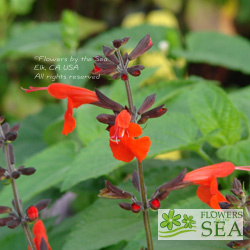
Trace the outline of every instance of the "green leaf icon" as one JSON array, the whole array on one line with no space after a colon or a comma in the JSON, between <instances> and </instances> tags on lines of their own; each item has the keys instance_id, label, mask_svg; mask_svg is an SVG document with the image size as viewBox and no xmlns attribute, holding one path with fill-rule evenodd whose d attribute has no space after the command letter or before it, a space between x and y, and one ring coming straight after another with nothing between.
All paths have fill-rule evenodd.
<instances>
[{"instance_id":1,"label":"green leaf icon","mask_svg":"<svg viewBox=\"0 0 250 250\"><path fill-rule=\"evenodd\" d=\"M182 225L181 224L178 220L182 217L180 216L182 215L178 214L174 216L174 210L170 210L168 216L165 212L162 216L162 219L163 217L164 221L160 223L160 225L162 228L166 227L170 230L174 229L173 228L173 225L178 226Z\"/></svg>"}]
</instances>

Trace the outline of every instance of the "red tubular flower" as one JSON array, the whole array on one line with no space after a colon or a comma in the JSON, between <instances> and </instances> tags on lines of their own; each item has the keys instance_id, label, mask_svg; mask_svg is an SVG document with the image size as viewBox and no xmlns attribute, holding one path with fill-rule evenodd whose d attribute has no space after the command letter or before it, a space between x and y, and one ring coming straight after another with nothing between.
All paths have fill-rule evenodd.
<instances>
[{"instance_id":1,"label":"red tubular flower","mask_svg":"<svg viewBox=\"0 0 250 250\"><path fill-rule=\"evenodd\" d=\"M197 190L197 195L201 201L207 204L211 207L215 209L220 209L219 202L227 202L226 198L219 192L218 187L217 181L217 177L225 177L231 174L236 169L234 165L230 162L222 162L224 163L220 163L200 168L187 173L183 181L187 181L199 185L198 189Z\"/></svg>"},{"instance_id":2,"label":"red tubular flower","mask_svg":"<svg viewBox=\"0 0 250 250\"><path fill-rule=\"evenodd\" d=\"M64 116L65 120L63 129L62 134L66 135L74 130L76 123L75 119L73 117L73 108L77 108L82 105L97 102L99 101L97 97L95 92L89 90L84 88L74 86L58 83L54 83L46 87L29 87L29 89L24 89L27 93L35 91L43 90L47 90L50 95L57 99L63 99L67 98L68 102L67 109Z\"/></svg>"},{"instance_id":3,"label":"red tubular flower","mask_svg":"<svg viewBox=\"0 0 250 250\"><path fill-rule=\"evenodd\" d=\"M111 127L110 132L110 146L114 157L119 160L126 162L131 162L129 161L133 160L135 156L140 162L145 159L149 150L151 143L149 137L145 136L136 140L132 137L139 137L142 133L142 129L138 124L130 122L131 116L127 110L123 110L116 118L115 125Z\"/></svg>"},{"instance_id":4,"label":"red tubular flower","mask_svg":"<svg viewBox=\"0 0 250 250\"><path fill-rule=\"evenodd\" d=\"M39 220L34 223L33 231L34 237L34 239L33 240L35 244L37 250L41 250L41 244L44 242L47 246L48 250L52 250L48 242L48 237L46 233L46 230L42 221L43 220ZM30 250L30 248L28 245L28 250Z\"/></svg>"}]
</instances>

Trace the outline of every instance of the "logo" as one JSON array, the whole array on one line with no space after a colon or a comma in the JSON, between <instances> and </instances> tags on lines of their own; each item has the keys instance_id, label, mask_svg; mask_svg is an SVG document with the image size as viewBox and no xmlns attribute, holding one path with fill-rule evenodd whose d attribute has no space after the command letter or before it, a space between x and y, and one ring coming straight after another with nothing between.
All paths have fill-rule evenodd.
<instances>
[{"instance_id":1,"label":"logo","mask_svg":"<svg viewBox=\"0 0 250 250\"><path fill-rule=\"evenodd\" d=\"M211 209L158 209L158 239L161 240L243 240L243 210L241 209L213 210Z\"/></svg>"}]
</instances>

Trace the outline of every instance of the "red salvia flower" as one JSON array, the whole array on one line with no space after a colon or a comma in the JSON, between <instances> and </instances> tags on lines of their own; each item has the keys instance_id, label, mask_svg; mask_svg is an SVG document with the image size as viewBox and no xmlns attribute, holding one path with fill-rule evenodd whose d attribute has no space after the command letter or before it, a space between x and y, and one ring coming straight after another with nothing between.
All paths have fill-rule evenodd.
<instances>
[{"instance_id":1,"label":"red salvia flower","mask_svg":"<svg viewBox=\"0 0 250 250\"><path fill-rule=\"evenodd\" d=\"M26 213L29 219L32 220L32 221L37 219L38 217L38 210L35 206L31 206L27 209Z\"/></svg>"},{"instance_id":2,"label":"red salvia flower","mask_svg":"<svg viewBox=\"0 0 250 250\"><path fill-rule=\"evenodd\" d=\"M134 137L139 137L142 133L142 129L138 124L130 122L131 116L127 110L122 110L116 118L115 125L111 127L110 132L110 146L114 157L119 160L126 162L131 162L129 161L133 160L135 156L140 162L145 159L149 150L151 143L149 137L145 136L138 139L134 139Z\"/></svg>"},{"instance_id":3,"label":"red salvia flower","mask_svg":"<svg viewBox=\"0 0 250 250\"><path fill-rule=\"evenodd\" d=\"M219 192L218 187L217 181L217 177L225 177L231 174L238 167L236 167L230 162L222 162L224 163L220 163L200 168L187 173L183 181L187 181L199 185L198 189L197 190L197 195L201 201L207 204L211 207L215 209L220 209L219 202L227 202L226 198Z\"/></svg>"},{"instance_id":4,"label":"red salvia flower","mask_svg":"<svg viewBox=\"0 0 250 250\"><path fill-rule=\"evenodd\" d=\"M46 87L29 87L29 89L24 89L27 93L35 91L43 90L47 90L50 95L57 99L63 99L67 98L68 102L67 109L64 116L65 120L63 129L62 134L68 135L67 134L72 132L76 126L76 122L73 116L73 108L77 108L82 105L97 102L99 101L96 95L96 93L90 90L83 88L64 84L58 83L54 83Z\"/></svg>"},{"instance_id":5,"label":"red salvia flower","mask_svg":"<svg viewBox=\"0 0 250 250\"><path fill-rule=\"evenodd\" d=\"M39 220L34 223L33 231L34 237L33 242L34 240L34 244L35 242L36 250L40 250L41 249L41 245L43 241L44 241L47 246L48 250L52 250L48 242L48 236L47 236L45 227L42 221L43 220ZM30 250L30 248L28 245L28 250Z\"/></svg>"}]
</instances>

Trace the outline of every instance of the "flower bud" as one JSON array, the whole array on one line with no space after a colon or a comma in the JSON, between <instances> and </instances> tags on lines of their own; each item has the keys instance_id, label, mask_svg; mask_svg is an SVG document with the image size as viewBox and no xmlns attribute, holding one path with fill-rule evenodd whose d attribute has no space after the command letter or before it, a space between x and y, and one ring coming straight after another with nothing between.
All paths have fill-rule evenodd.
<instances>
[{"instance_id":1,"label":"flower bud","mask_svg":"<svg viewBox=\"0 0 250 250\"><path fill-rule=\"evenodd\" d=\"M143 116L145 117L141 117L138 121L138 124L145 124L149 118L148 116Z\"/></svg>"},{"instance_id":2,"label":"flower bud","mask_svg":"<svg viewBox=\"0 0 250 250\"><path fill-rule=\"evenodd\" d=\"M10 141L14 141L17 137L17 132L13 132L11 131L5 134L5 136L6 140Z\"/></svg>"},{"instance_id":3,"label":"flower bud","mask_svg":"<svg viewBox=\"0 0 250 250\"><path fill-rule=\"evenodd\" d=\"M5 173L6 171L7 170L1 167L0 168L0 176L3 176Z\"/></svg>"},{"instance_id":4,"label":"flower bud","mask_svg":"<svg viewBox=\"0 0 250 250\"><path fill-rule=\"evenodd\" d=\"M21 173L18 171L14 171L11 173L11 177L14 179L18 179L20 177Z\"/></svg>"},{"instance_id":5,"label":"flower bud","mask_svg":"<svg viewBox=\"0 0 250 250\"><path fill-rule=\"evenodd\" d=\"M0 218L0 227L1 227L5 226L7 222L13 220L13 217L12 217L8 216L10 217Z\"/></svg>"},{"instance_id":6,"label":"flower bud","mask_svg":"<svg viewBox=\"0 0 250 250\"><path fill-rule=\"evenodd\" d=\"M4 206L0 206L0 214L9 213L13 210L9 207Z\"/></svg>"},{"instance_id":7,"label":"flower bud","mask_svg":"<svg viewBox=\"0 0 250 250\"><path fill-rule=\"evenodd\" d=\"M122 208L126 210L131 210L132 208L131 209L131 204L123 202L118 204L118 205Z\"/></svg>"},{"instance_id":8,"label":"flower bud","mask_svg":"<svg viewBox=\"0 0 250 250\"><path fill-rule=\"evenodd\" d=\"M128 75L124 73L121 74L121 79L124 81L128 80Z\"/></svg>"},{"instance_id":9,"label":"flower bud","mask_svg":"<svg viewBox=\"0 0 250 250\"><path fill-rule=\"evenodd\" d=\"M116 73L112 76L112 80L113 78L114 80L119 78L120 77L120 73Z\"/></svg>"},{"instance_id":10,"label":"flower bud","mask_svg":"<svg viewBox=\"0 0 250 250\"><path fill-rule=\"evenodd\" d=\"M20 127L20 123L16 123L18 124L14 124L10 129L11 132L18 132L18 131Z\"/></svg>"},{"instance_id":11,"label":"flower bud","mask_svg":"<svg viewBox=\"0 0 250 250\"><path fill-rule=\"evenodd\" d=\"M6 224L10 229L14 229L15 228L20 224L21 221L18 217L17 219L13 219L7 222Z\"/></svg>"},{"instance_id":12,"label":"flower bud","mask_svg":"<svg viewBox=\"0 0 250 250\"><path fill-rule=\"evenodd\" d=\"M140 192L139 177L138 172L134 170L132 174L132 183L135 188Z\"/></svg>"},{"instance_id":13,"label":"flower bud","mask_svg":"<svg viewBox=\"0 0 250 250\"><path fill-rule=\"evenodd\" d=\"M233 249L242 249L248 246L249 246L250 242L250 240L246 239L247 240L232 241L227 244L227 246Z\"/></svg>"},{"instance_id":14,"label":"flower bud","mask_svg":"<svg viewBox=\"0 0 250 250\"><path fill-rule=\"evenodd\" d=\"M159 199L156 198L150 201L150 205L151 209L156 210L158 210L160 207L160 203Z\"/></svg>"},{"instance_id":15,"label":"flower bud","mask_svg":"<svg viewBox=\"0 0 250 250\"><path fill-rule=\"evenodd\" d=\"M142 209L141 205L139 204L141 203L136 202L138 203L132 203L131 208L132 212L137 213L139 213Z\"/></svg>"},{"instance_id":16,"label":"flower bud","mask_svg":"<svg viewBox=\"0 0 250 250\"><path fill-rule=\"evenodd\" d=\"M30 206L26 211L27 216L29 219L29 220L33 221L37 219L38 217L38 209L34 206Z\"/></svg>"},{"instance_id":17,"label":"flower bud","mask_svg":"<svg viewBox=\"0 0 250 250\"><path fill-rule=\"evenodd\" d=\"M103 46L103 52L106 57L109 56L113 55L115 51L115 49L112 49L106 46Z\"/></svg>"},{"instance_id":18,"label":"flower bud","mask_svg":"<svg viewBox=\"0 0 250 250\"><path fill-rule=\"evenodd\" d=\"M226 202L219 202L219 205L221 209L234 209L235 208L234 205L231 204Z\"/></svg>"},{"instance_id":19,"label":"flower bud","mask_svg":"<svg viewBox=\"0 0 250 250\"><path fill-rule=\"evenodd\" d=\"M156 94L152 94L152 95L147 96L142 104L138 110L138 112L136 112L140 115L148 110L155 102Z\"/></svg>"},{"instance_id":20,"label":"flower bud","mask_svg":"<svg viewBox=\"0 0 250 250\"><path fill-rule=\"evenodd\" d=\"M236 196L230 195L226 195L226 198L228 202L234 205L240 205L241 203L242 202L235 197Z\"/></svg>"},{"instance_id":21,"label":"flower bud","mask_svg":"<svg viewBox=\"0 0 250 250\"><path fill-rule=\"evenodd\" d=\"M105 124L114 125L115 123L115 115L103 114L101 114L97 116L96 119L100 122Z\"/></svg>"},{"instance_id":22,"label":"flower bud","mask_svg":"<svg viewBox=\"0 0 250 250\"><path fill-rule=\"evenodd\" d=\"M119 112L123 110L125 108L122 105L112 100L103 94L100 90L96 89L95 90L96 94L100 102L98 106L100 106L107 109L111 109L111 110Z\"/></svg>"},{"instance_id":23,"label":"flower bud","mask_svg":"<svg viewBox=\"0 0 250 250\"><path fill-rule=\"evenodd\" d=\"M98 196L100 197L114 199L130 199L134 196L132 194L120 189L112 184L110 181L105 181L106 188L102 189L99 194Z\"/></svg>"},{"instance_id":24,"label":"flower bud","mask_svg":"<svg viewBox=\"0 0 250 250\"><path fill-rule=\"evenodd\" d=\"M113 45L115 48L119 48L127 43L130 38L131 37L126 37L122 39L117 39L113 41Z\"/></svg>"},{"instance_id":25,"label":"flower bud","mask_svg":"<svg viewBox=\"0 0 250 250\"><path fill-rule=\"evenodd\" d=\"M134 49L129 55L129 60L133 60L135 59L144 53L148 50L153 46L153 44L151 40L151 38L149 34L148 34L142 38Z\"/></svg>"},{"instance_id":26,"label":"flower bud","mask_svg":"<svg viewBox=\"0 0 250 250\"><path fill-rule=\"evenodd\" d=\"M141 72L142 71L138 68L134 66L132 67L131 67L127 69L128 73L132 75L133 76L138 77L136 76L140 76Z\"/></svg>"},{"instance_id":27,"label":"flower bud","mask_svg":"<svg viewBox=\"0 0 250 250\"><path fill-rule=\"evenodd\" d=\"M143 116L150 118L155 118L159 117L163 115L167 112L167 109L162 107L165 105L161 105L157 107L146 112L141 115L141 117L145 117Z\"/></svg>"},{"instance_id":28,"label":"flower bud","mask_svg":"<svg viewBox=\"0 0 250 250\"><path fill-rule=\"evenodd\" d=\"M38 211L40 211L44 209L49 205L50 201L50 199L44 199L40 201L34 206L36 207Z\"/></svg>"},{"instance_id":29,"label":"flower bud","mask_svg":"<svg viewBox=\"0 0 250 250\"><path fill-rule=\"evenodd\" d=\"M9 132L10 131L10 127L8 123L4 123L2 126L3 133L5 134Z\"/></svg>"},{"instance_id":30,"label":"flower bud","mask_svg":"<svg viewBox=\"0 0 250 250\"><path fill-rule=\"evenodd\" d=\"M18 171L23 175L29 176L30 175L34 174L36 171L36 169L32 167L26 168L25 168L22 166L18 168Z\"/></svg>"}]
</instances>

